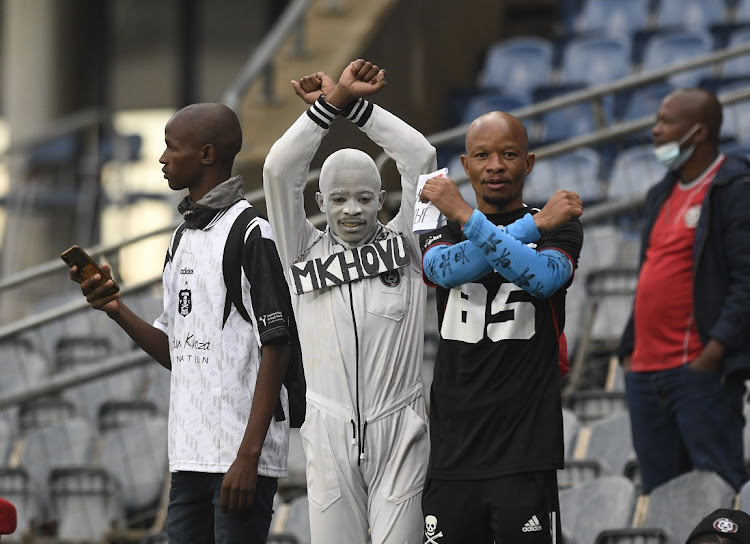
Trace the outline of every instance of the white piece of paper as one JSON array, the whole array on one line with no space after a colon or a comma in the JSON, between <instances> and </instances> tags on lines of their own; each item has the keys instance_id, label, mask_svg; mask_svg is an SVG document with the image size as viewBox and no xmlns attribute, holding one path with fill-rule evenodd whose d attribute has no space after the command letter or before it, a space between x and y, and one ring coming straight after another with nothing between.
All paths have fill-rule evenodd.
<instances>
[{"instance_id":1,"label":"white piece of paper","mask_svg":"<svg viewBox=\"0 0 750 544\"><path fill-rule=\"evenodd\" d=\"M446 219L435 205L430 202L424 203L420 201L420 194L427 180L437 177L448 177L448 168L443 168L439 170L428 174L419 175L416 191L416 200L414 213L413 232L417 234L428 232L446 225Z\"/></svg>"}]
</instances>

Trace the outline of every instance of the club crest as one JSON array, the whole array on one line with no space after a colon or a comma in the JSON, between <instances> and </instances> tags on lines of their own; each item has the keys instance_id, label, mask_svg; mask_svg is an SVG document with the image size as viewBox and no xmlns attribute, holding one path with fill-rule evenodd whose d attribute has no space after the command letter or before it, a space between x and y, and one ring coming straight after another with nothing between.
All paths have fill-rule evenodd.
<instances>
[{"instance_id":1,"label":"club crest","mask_svg":"<svg viewBox=\"0 0 750 544\"><path fill-rule=\"evenodd\" d=\"M184 289L179 291L178 298L178 308L179 314L183 316L187 316L191 312L192 306L191 291L188 289Z\"/></svg>"},{"instance_id":2,"label":"club crest","mask_svg":"<svg viewBox=\"0 0 750 544\"><path fill-rule=\"evenodd\" d=\"M380 274L380 279L383 284L387 287L396 287L400 284L401 278L399 272L395 270L390 270Z\"/></svg>"}]
</instances>

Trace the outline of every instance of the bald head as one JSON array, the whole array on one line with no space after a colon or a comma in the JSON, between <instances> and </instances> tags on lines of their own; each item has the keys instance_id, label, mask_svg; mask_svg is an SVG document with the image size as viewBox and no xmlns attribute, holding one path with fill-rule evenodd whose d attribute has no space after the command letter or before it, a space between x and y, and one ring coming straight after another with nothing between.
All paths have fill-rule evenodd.
<instances>
[{"instance_id":1,"label":"bald head","mask_svg":"<svg viewBox=\"0 0 750 544\"><path fill-rule=\"evenodd\" d=\"M714 93L703 89L695 88L676 89L665 97L662 103L670 105L682 115L687 124L703 123L707 128L707 140L714 144L718 144L721 126L723 119L722 106Z\"/></svg>"},{"instance_id":2,"label":"bald head","mask_svg":"<svg viewBox=\"0 0 750 544\"><path fill-rule=\"evenodd\" d=\"M495 133L499 136L511 138L520 146L523 153L528 153L528 135L525 127L519 119L507 113L499 111L492 111L477 117L469 126L465 139L465 147L467 151L471 148L478 134L489 131Z\"/></svg>"},{"instance_id":3,"label":"bald head","mask_svg":"<svg viewBox=\"0 0 750 544\"><path fill-rule=\"evenodd\" d=\"M223 167L231 169L235 156L239 153L242 143L242 131L240 123L234 111L225 105L217 103L198 103L184 107L173 115L172 120L179 120L182 127L189 127L192 137L197 145L201 146L209 144L215 148L216 154L215 160Z\"/></svg>"},{"instance_id":4,"label":"bald head","mask_svg":"<svg viewBox=\"0 0 750 544\"><path fill-rule=\"evenodd\" d=\"M347 148L336 151L327 158L322 165L319 181L321 193L326 194L335 186L346 180L355 180L362 185L366 185L375 190L380 190L381 184L381 178L376 165L372 158L361 150Z\"/></svg>"}]
</instances>

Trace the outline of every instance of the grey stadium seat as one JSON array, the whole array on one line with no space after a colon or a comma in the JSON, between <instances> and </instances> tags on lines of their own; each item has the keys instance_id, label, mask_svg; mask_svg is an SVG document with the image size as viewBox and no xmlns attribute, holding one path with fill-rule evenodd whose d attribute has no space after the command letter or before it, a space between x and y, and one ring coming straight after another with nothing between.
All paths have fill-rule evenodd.
<instances>
[{"instance_id":1,"label":"grey stadium seat","mask_svg":"<svg viewBox=\"0 0 750 544\"><path fill-rule=\"evenodd\" d=\"M624 476L603 476L580 485L560 492L560 514L564 533L570 535L576 544L594 544L599 533L604 530L615 527L627 527L631 525L637 495L633 483Z\"/></svg>"},{"instance_id":2,"label":"grey stadium seat","mask_svg":"<svg viewBox=\"0 0 750 544\"><path fill-rule=\"evenodd\" d=\"M718 508L733 508L735 497L735 490L717 474L709 471L693 470L669 481L652 490L649 496L649 500L643 527L651 527L664 528L670 533L675 542L684 542L692 529L699 520Z\"/></svg>"}]
</instances>

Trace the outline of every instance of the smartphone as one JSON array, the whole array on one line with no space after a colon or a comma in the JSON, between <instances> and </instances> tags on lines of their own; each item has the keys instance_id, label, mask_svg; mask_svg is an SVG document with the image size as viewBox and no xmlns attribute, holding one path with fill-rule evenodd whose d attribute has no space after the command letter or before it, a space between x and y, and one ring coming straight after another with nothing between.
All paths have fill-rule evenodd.
<instances>
[{"instance_id":1,"label":"smartphone","mask_svg":"<svg viewBox=\"0 0 750 544\"><path fill-rule=\"evenodd\" d=\"M101 275L100 285L105 283L109 280L112 280L114 284L105 294L113 294L119 291L119 285L113 280L109 274L105 273L97 263L78 245L75 245L65 251L60 255L61 259L70 267L76 266L81 277L85 280L97 274Z\"/></svg>"}]
</instances>

